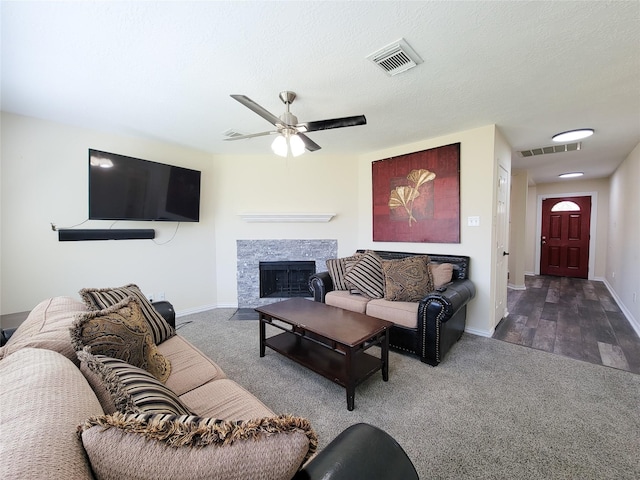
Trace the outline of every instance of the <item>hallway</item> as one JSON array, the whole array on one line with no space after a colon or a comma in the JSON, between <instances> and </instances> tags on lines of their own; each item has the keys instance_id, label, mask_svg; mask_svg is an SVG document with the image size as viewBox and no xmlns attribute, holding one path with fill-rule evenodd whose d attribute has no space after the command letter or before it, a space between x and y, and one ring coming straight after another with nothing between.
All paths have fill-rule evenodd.
<instances>
[{"instance_id":1,"label":"hallway","mask_svg":"<svg viewBox=\"0 0 640 480\"><path fill-rule=\"evenodd\" d=\"M590 362L640 374L640 339L620 309L603 282L564 277L544 276L525 276L526 290L508 290L508 317L504 318L497 327L493 338Z\"/></svg>"}]
</instances>

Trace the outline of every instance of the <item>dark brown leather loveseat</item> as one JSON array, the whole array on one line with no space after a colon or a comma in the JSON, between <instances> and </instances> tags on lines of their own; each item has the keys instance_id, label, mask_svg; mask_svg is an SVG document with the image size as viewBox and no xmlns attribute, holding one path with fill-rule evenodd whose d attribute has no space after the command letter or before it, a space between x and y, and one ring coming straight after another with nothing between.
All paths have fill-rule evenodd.
<instances>
[{"instance_id":1,"label":"dark brown leather loveseat","mask_svg":"<svg viewBox=\"0 0 640 480\"><path fill-rule=\"evenodd\" d=\"M418 302L416 328L411 328L397 324L392 327L390 334L390 348L417 355L424 362L434 366L438 365L452 346L458 341L465 329L467 304L475 295L475 286L469 278L469 257L456 255L427 254L434 263L449 263L453 265L452 278L450 282L429 293ZM312 275L309 280L309 287L315 301L324 303L326 294L334 289L333 282L328 270ZM410 256L426 254L385 251L373 251L384 260L402 259ZM365 250L358 250L361 254Z\"/></svg>"}]
</instances>

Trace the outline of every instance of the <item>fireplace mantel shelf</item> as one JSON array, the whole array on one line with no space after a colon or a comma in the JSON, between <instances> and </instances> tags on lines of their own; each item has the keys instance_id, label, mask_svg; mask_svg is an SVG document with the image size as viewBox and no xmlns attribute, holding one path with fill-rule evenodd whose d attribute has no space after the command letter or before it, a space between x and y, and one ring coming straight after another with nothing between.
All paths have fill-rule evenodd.
<instances>
[{"instance_id":1,"label":"fireplace mantel shelf","mask_svg":"<svg viewBox=\"0 0 640 480\"><path fill-rule=\"evenodd\" d=\"M336 215L333 213L324 213L320 214L310 213L244 213L239 215L245 222L280 223L286 222L288 223L317 222L328 222Z\"/></svg>"}]
</instances>

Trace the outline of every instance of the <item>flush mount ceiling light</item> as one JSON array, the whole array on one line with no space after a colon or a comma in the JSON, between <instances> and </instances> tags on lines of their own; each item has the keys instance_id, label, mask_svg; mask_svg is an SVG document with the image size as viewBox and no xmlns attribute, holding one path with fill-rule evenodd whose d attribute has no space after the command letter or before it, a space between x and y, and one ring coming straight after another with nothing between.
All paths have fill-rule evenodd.
<instances>
[{"instance_id":1,"label":"flush mount ceiling light","mask_svg":"<svg viewBox=\"0 0 640 480\"><path fill-rule=\"evenodd\" d=\"M556 134L551 138L555 142L569 142L579 140L593 135L594 131L593 129L577 129L568 131Z\"/></svg>"},{"instance_id":2,"label":"flush mount ceiling light","mask_svg":"<svg viewBox=\"0 0 640 480\"><path fill-rule=\"evenodd\" d=\"M583 172L572 172L568 173L564 173L559 175L560 178L568 178L579 177L583 175Z\"/></svg>"}]
</instances>

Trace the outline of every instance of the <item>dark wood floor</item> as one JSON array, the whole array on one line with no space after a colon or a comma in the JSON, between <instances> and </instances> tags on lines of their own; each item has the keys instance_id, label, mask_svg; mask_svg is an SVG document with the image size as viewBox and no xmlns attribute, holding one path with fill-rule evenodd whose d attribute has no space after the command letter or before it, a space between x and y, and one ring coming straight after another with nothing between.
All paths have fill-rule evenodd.
<instances>
[{"instance_id":1,"label":"dark wood floor","mask_svg":"<svg viewBox=\"0 0 640 480\"><path fill-rule=\"evenodd\" d=\"M620 309L603 282L552 276L526 276L525 280L526 290L508 290L508 316L502 320L496 329L493 338L593 363L640 374L640 339Z\"/></svg>"}]
</instances>

